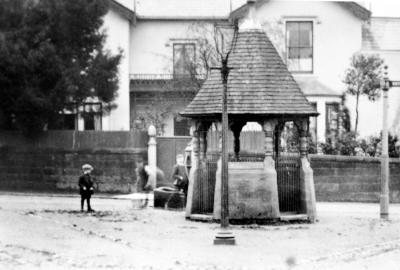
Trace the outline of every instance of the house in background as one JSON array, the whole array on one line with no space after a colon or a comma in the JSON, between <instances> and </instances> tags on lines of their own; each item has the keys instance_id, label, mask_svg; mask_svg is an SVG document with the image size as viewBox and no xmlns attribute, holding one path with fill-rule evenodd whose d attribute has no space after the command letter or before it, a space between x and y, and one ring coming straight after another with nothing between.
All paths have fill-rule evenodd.
<instances>
[{"instance_id":1,"label":"house in background","mask_svg":"<svg viewBox=\"0 0 400 270\"><path fill-rule=\"evenodd\" d=\"M287 65L293 76L308 99L317 109L320 114L318 118L314 118L310 124L311 135L320 142L324 142L328 136L336 136L339 132L339 114L341 102L341 97L345 87L342 81L350 58L354 53L361 50L362 42L362 27L370 18L370 12L359 4L352 2L304 1L261 1L256 3L256 16ZM240 25L242 18L247 14L247 4L232 12L231 16L234 20L238 20Z\"/></svg>"},{"instance_id":2,"label":"house in background","mask_svg":"<svg viewBox=\"0 0 400 270\"><path fill-rule=\"evenodd\" d=\"M201 57L207 52L207 46L203 41L206 35L211 35L214 25L228 23L230 11L230 1L200 0L170 0L166 1L148 0L145 1L136 1L136 23L131 29L131 40L130 49L131 53L130 72L130 108L131 128L142 128L148 124L148 119L156 121L159 135L170 136L189 136L188 120L178 115L194 97L203 82L206 71ZM209 36L209 43L213 42Z\"/></svg>"},{"instance_id":3,"label":"house in background","mask_svg":"<svg viewBox=\"0 0 400 270\"><path fill-rule=\"evenodd\" d=\"M189 135L188 122L177 114L187 105L199 88L204 79L206 72L203 67L198 68L204 45L205 35L201 31L210 32L216 24L223 24L233 20L240 24L247 11L246 0L231 1L227 0L110 0L112 4L109 13L105 16L104 27L108 34L107 47L112 51L122 48L125 54L120 66L120 87L117 103L119 107L100 120L102 130L128 130L146 127L146 118L153 117L152 121L158 121L164 127L158 132L164 136ZM371 18L371 13L364 7L354 2L300 1L271 1L259 0L256 5L256 16L304 93L320 114L318 118L312 120L310 126L312 137L323 143L328 136L339 134L339 115L342 94L346 88L342 82L352 54L360 51L367 52L390 53L386 47L367 46L367 32L376 36L379 18ZM363 121L379 123L381 109L374 109L373 116L360 116L360 134L365 135L379 132L379 125L366 125ZM390 74L394 76L396 61L391 55L387 56L390 68ZM352 114L354 110L354 101L349 96L347 104ZM371 102L361 102L365 108L369 106ZM398 102L392 102L392 109L397 108ZM85 127L82 121L78 126L81 131Z\"/></svg>"},{"instance_id":4,"label":"house in background","mask_svg":"<svg viewBox=\"0 0 400 270\"><path fill-rule=\"evenodd\" d=\"M392 80L400 80L400 13L398 18L390 17L373 17L363 25L362 38L363 36L362 53L376 54L383 58L384 64L388 66L388 77ZM360 103L360 114L359 125L361 135L371 135L369 134L379 135L382 125L382 108L381 99L375 102L372 102L363 97ZM388 122L391 133L400 136L400 88L392 88L388 94L389 107ZM354 105L354 100L350 100Z\"/></svg>"}]
</instances>

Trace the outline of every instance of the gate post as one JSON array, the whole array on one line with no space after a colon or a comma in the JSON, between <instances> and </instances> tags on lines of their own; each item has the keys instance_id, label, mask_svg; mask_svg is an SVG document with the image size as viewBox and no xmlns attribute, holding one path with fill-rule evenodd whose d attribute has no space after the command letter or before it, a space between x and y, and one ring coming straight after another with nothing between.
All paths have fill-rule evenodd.
<instances>
[{"instance_id":1,"label":"gate post","mask_svg":"<svg viewBox=\"0 0 400 270\"><path fill-rule=\"evenodd\" d=\"M298 129L300 136L300 165L301 195L301 199L302 207L303 211L307 214L309 221L314 222L316 221L316 205L315 190L313 176L313 171L310 165L308 158L308 119L303 119L295 122Z\"/></svg>"},{"instance_id":2,"label":"gate post","mask_svg":"<svg viewBox=\"0 0 400 270\"><path fill-rule=\"evenodd\" d=\"M151 171L152 170L155 176L156 175L157 161L157 151L156 132L156 128L152 125L150 125L148 129L149 140L148 145L148 165ZM153 187L156 188L156 186Z\"/></svg>"},{"instance_id":3,"label":"gate post","mask_svg":"<svg viewBox=\"0 0 400 270\"><path fill-rule=\"evenodd\" d=\"M191 157L191 167L189 175L189 182L187 199L185 217L190 219L190 215L193 213L194 207L197 203L198 199L198 195L196 190L198 178L199 162L199 125L198 121L192 121L190 132L192 137L191 146L192 150Z\"/></svg>"}]
</instances>

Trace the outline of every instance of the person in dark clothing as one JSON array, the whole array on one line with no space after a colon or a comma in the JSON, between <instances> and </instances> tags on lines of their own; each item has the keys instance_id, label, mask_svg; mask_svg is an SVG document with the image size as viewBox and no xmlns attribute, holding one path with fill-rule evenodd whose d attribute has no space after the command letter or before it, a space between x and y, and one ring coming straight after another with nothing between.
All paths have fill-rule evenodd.
<instances>
[{"instance_id":1,"label":"person in dark clothing","mask_svg":"<svg viewBox=\"0 0 400 270\"><path fill-rule=\"evenodd\" d=\"M84 202L86 199L87 203L87 212L91 212L95 211L91 208L90 202L91 196L94 192L94 188L93 186L94 182L94 178L90 175L93 169L92 165L86 164L82 166L83 174L83 175L79 177L79 186L81 198L81 211L85 210L84 209Z\"/></svg>"},{"instance_id":2,"label":"person in dark clothing","mask_svg":"<svg viewBox=\"0 0 400 270\"><path fill-rule=\"evenodd\" d=\"M184 156L180 154L178 154L176 159L177 163L174 165L172 175L174 186L180 191L182 190L185 196L185 203L186 203L188 187L188 183L189 183L188 179L188 175L186 166L184 164Z\"/></svg>"},{"instance_id":3,"label":"person in dark clothing","mask_svg":"<svg viewBox=\"0 0 400 270\"><path fill-rule=\"evenodd\" d=\"M149 176L145 170L145 166L146 166L142 159L140 159L136 161L136 169L135 169L137 181L137 191L140 192L146 192L147 190L146 186L148 181Z\"/></svg>"}]
</instances>

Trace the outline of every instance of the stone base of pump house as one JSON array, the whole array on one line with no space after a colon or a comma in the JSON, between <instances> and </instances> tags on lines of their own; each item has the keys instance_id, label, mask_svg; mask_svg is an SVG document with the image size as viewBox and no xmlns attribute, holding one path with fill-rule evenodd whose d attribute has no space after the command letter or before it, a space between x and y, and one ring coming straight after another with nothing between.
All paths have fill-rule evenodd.
<instances>
[{"instance_id":1,"label":"stone base of pump house","mask_svg":"<svg viewBox=\"0 0 400 270\"><path fill-rule=\"evenodd\" d=\"M316 206L313 176L313 172L308 161L307 157L298 157L298 174L299 178L295 179L295 185L278 183L278 174L282 173L276 166L274 159L271 157L266 157L264 161L256 162L229 162L229 219L231 224L249 224L253 223L262 224L267 224L274 223L278 221L302 221L315 222L316 218ZM214 198L212 207L208 206L208 210L203 208L203 212L201 205L210 201L201 184L197 181L204 181L204 170L204 164L190 173L192 177L197 176L191 184L188 200L186 215L188 219L200 221L212 221L219 222L221 217L221 159L218 160L214 187L211 186L206 187L206 191L214 188ZM282 171L284 174L293 172ZM282 167L287 167L287 164L283 164Z\"/></svg>"}]
</instances>

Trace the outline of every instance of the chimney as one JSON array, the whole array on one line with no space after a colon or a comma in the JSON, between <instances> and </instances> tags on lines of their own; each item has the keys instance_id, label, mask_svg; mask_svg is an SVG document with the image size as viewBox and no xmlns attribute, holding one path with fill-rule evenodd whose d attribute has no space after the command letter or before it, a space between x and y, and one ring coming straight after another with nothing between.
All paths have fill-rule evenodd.
<instances>
[{"instance_id":1,"label":"chimney","mask_svg":"<svg viewBox=\"0 0 400 270\"><path fill-rule=\"evenodd\" d=\"M242 24L240 25L239 30L262 29L261 26L257 21L255 17L255 7L257 0L247 0L248 12L248 13Z\"/></svg>"}]
</instances>

